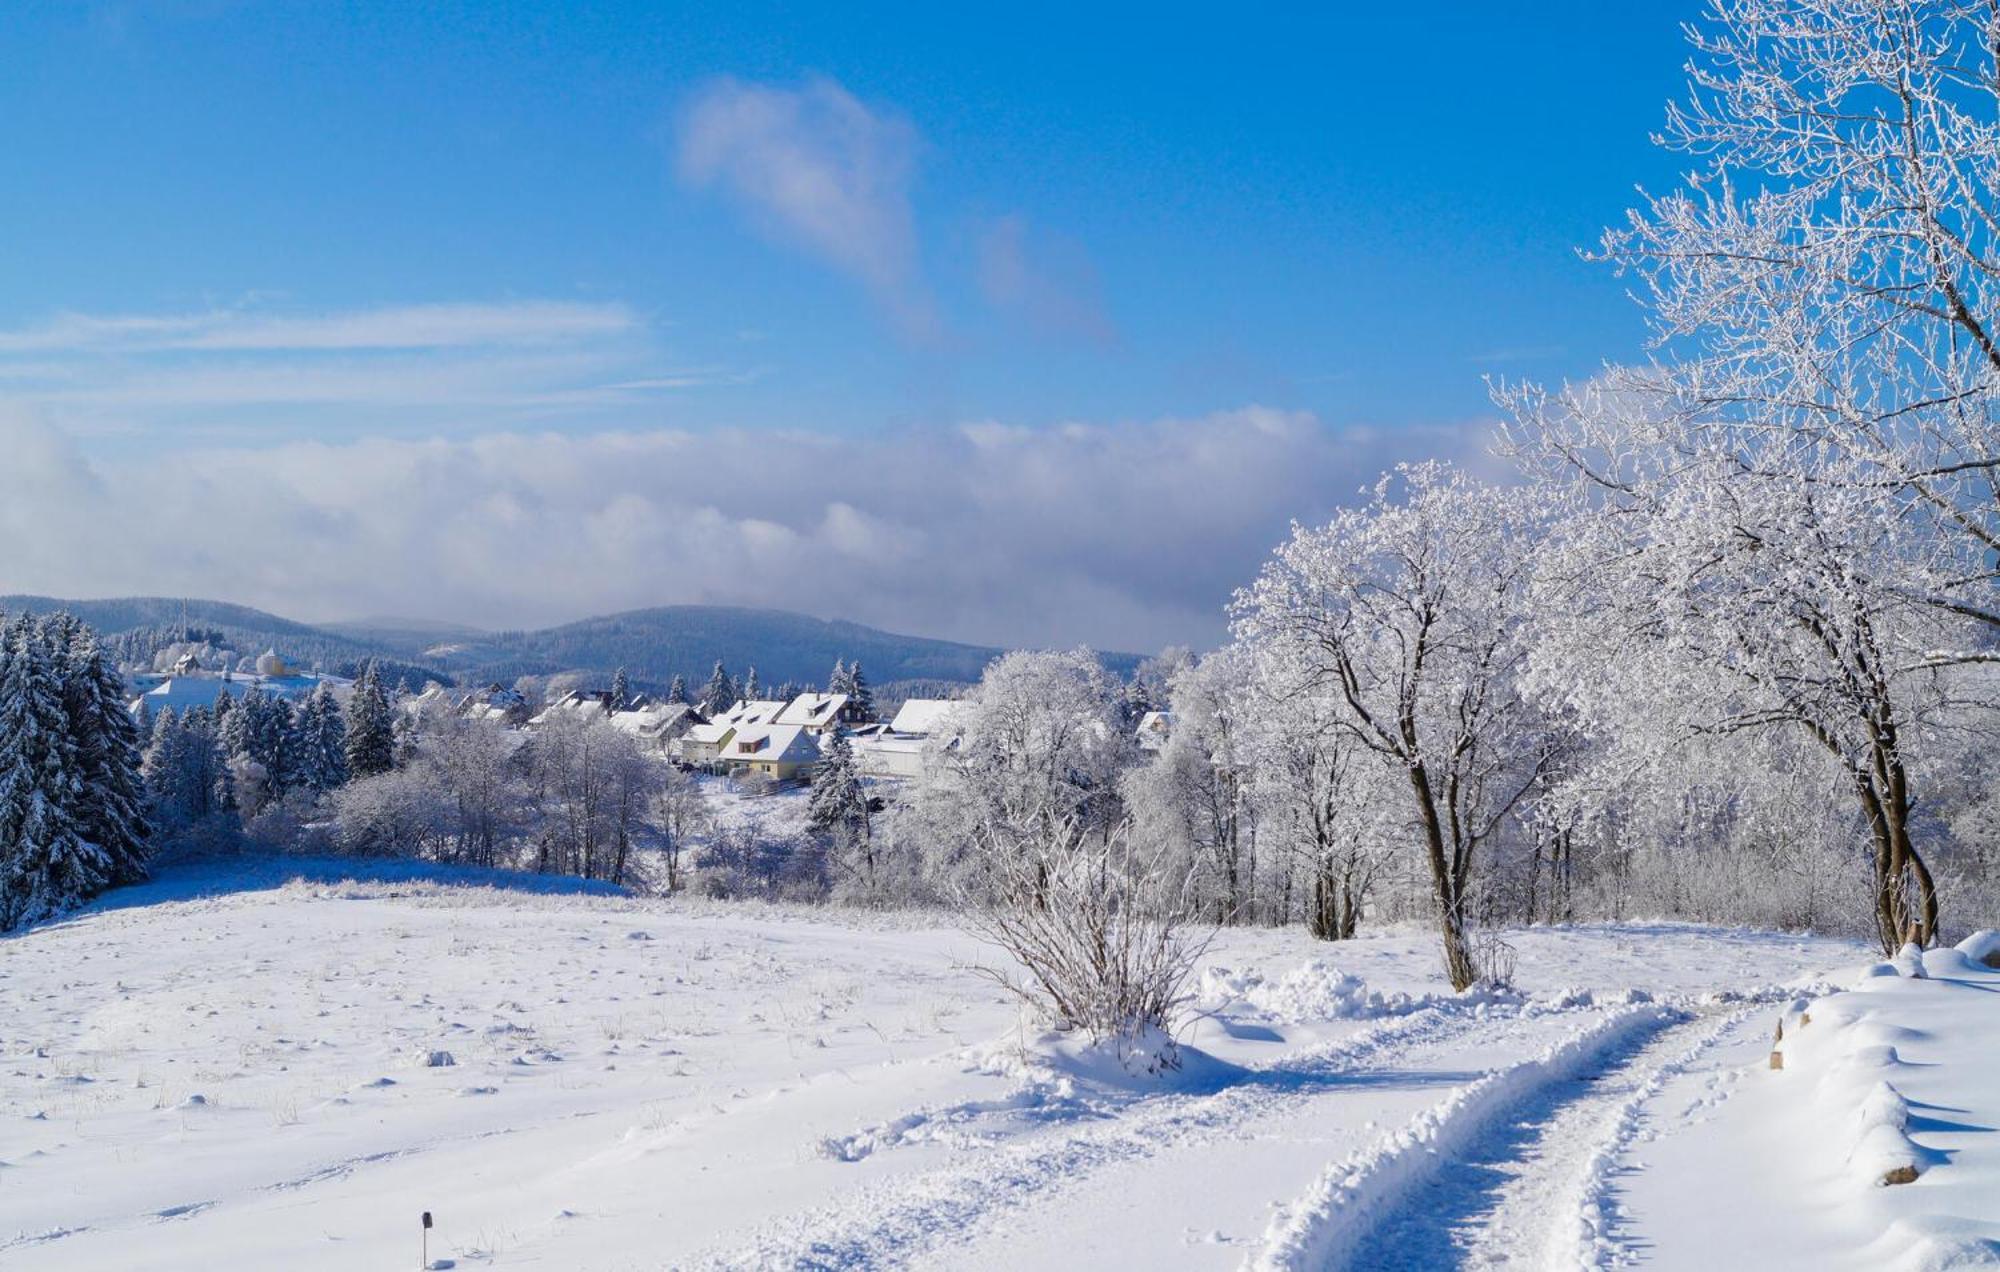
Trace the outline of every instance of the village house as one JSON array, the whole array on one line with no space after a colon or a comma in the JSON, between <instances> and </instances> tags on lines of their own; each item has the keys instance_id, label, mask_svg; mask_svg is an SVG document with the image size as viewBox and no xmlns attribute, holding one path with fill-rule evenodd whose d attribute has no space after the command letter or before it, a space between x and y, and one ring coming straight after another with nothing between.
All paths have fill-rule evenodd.
<instances>
[{"instance_id":1,"label":"village house","mask_svg":"<svg viewBox=\"0 0 2000 1272\"><path fill-rule=\"evenodd\" d=\"M850 738L857 768L866 776L879 779L910 779L924 775L932 736L948 726L950 711L960 704L952 700L934 699L910 699L904 703L886 729L859 730Z\"/></svg>"},{"instance_id":2,"label":"village house","mask_svg":"<svg viewBox=\"0 0 2000 1272\"><path fill-rule=\"evenodd\" d=\"M1142 716L1135 730L1138 745L1146 751L1158 751L1163 747L1172 733L1172 717L1169 711L1148 711Z\"/></svg>"},{"instance_id":3,"label":"village house","mask_svg":"<svg viewBox=\"0 0 2000 1272\"><path fill-rule=\"evenodd\" d=\"M609 718L613 727L640 740L651 749L668 755L677 754L677 743L693 728L707 724L706 718L695 707L684 703L649 702L634 708L612 713Z\"/></svg>"},{"instance_id":4,"label":"village house","mask_svg":"<svg viewBox=\"0 0 2000 1272\"><path fill-rule=\"evenodd\" d=\"M801 726L815 737L838 728L864 724L861 711L847 694L803 693L786 706L776 718L775 723Z\"/></svg>"},{"instance_id":5,"label":"village house","mask_svg":"<svg viewBox=\"0 0 2000 1272\"><path fill-rule=\"evenodd\" d=\"M587 720L607 717L612 713L613 696L610 690L579 690L568 691L548 705L527 722L529 729L540 728L566 715Z\"/></svg>"},{"instance_id":6,"label":"village house","mask_svg":"<svg viewBox=\"0 0 2000 1272\"><path fill-rule=\"evenodd\" d=\"M750 771L781 781L790 781L808 775L822 757L817 741L801 725L753 724L738 727L721 750L720 761L731 772Z\"/></svg>"}]
</instances>

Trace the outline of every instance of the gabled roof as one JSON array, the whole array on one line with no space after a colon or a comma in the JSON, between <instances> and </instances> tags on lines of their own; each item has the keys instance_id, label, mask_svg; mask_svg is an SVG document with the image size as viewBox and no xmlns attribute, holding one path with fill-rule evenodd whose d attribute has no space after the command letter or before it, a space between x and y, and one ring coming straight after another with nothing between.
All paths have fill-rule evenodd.
<instances>
[{"instance_id":1,"label":"gabled roof","mask_svg":"<svg viewBox=\"0 0 2000 1272\"><path fill-rule=\"evenodd\" d=\"M530 725L540 725L561 714L574 714L588 717L601 714L609 715L612 696L609 690L572 690L546 707L529 721Z\"/></svg>"},{"instance_id":2,"label":"gabled roof","mask_svg":"<svg viewBox=\"0 0 2000 1272\"><path fill-rule=\"evenodd\" d=\"M815 763L822 757L818 746L802 725L747 725L737 730L735 736L729 739L722 753L724 759L762 762Z\"/></svg>"},{"instance_id":3,"label":"gabled roof","mask_svg":"<svg viewBox=\"0 0 2000 1272\"><path fill-rule=\"evenodd\" d=\"M787 705L782 702L765 700L739 701L717 716L715 720L738 724L774 724Z\"/></svg>"},{"instance_id":4,"label":"gabled roof","mask_svg":"<svg viewBox=\"0 0 2000 1272\"><path fill-rule=\"evenodd\" d=\"M834 723L850 699L847 694L804 693L795 698L776 718L775 723L813 727L822 727Z\"/></svg>"},{"instance_id":5,"label":"gabled roof","mask_svg":"<svg viewBox=\"0 0 2000 1272\"><path fill-rule=\"evenodd\" d=\"M891 723L891 727L894 732L922 735L936 731L950 711L960 704L955 700L912 698L904 702Z\"/></svg>"},{"instance_id":6,"label":"gabled roof","mask_svg":"<svg viewBox=\"0 0 2000 1272\"><path fill-rule=\"evenodd\" d=\"M704 723L704 718L688 704L659 702L613 713L610 717L611 724L622 731L642 736L656 736L677 726L687 719L693 724Z\"/></svg>"},{"instance_id":7,"label":"gabled roof","mask_svg":"<svg viewBox=\"0 0 2000 1272\"><path fill-rule=\"evenodd\" d=\"M726 742L735 732L738 726L723 719L712 722L693 725L683 736L683 740L701 745L719 745Z\"/></svg>"}]
</instances>

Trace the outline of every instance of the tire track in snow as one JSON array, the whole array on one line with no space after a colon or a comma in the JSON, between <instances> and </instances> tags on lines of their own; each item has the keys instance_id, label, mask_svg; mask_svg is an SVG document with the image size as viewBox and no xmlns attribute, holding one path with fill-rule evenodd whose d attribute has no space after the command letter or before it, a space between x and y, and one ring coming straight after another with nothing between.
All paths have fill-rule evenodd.
<instances>
[{"instance_id":1,"label":"tire track in snow","mask_svg":"<svg viewBox=\"0 0 2000 1272\"><path fill-rule=\"evenodd\" d=\"M1620 1160L1639 1134L1646 1106L1754 1009L1740 1007L1723 1012L1709 1012L1660 1033L1622 1064L1598 1074L1542 1125L1527 1154L1517 1160L1520 1173L1501 1189L1494 1209L1475 1239L1463 1265L1468 1268L1599 1269L1631 1261L1617 1239L1613 1180Z\"/></svg>"},{"instance_id":2,"label":"tire track in snow","mask_svg":"<svg viewBox=\"0 0 2000 1272\"><path fill-rule=\"evenodd\" d=\"M1258 1272L1287 1272L1346 1267L1430 1269L1458 1264L1454 1221L1500 1180L1498 1165L1519 1147L1519 1110L1563 1104L1562 1094L1582 1078L1643 1048L1656 1035L1689 1019L1687 1011L1646 1004L1624 1008L1585 1025L1538 1056L1493 1071L1458 1090L1378 1142L1330 1166L1305 1195L1280 1211L1262 1245L1245 1263Z\"/></svg>"},{"instance_id":3,"label":"tire track in snow","mask_svg":"<svg viewBox=\"0 0 2000 1272\"><path fill-rule=\"evenodd\" d=\"M1519 1020L1524 1013L1430 1008L1370 1027L1360 1035L1245 1072L1245 1077L1213 1093L1148 1096L1113 1118L1055 1136L979 1153L975 1161L856 1189L835 1202L778 1223L732 1248L691 1259L688 1266L832 1269L899 1265L968 1232L981 1220L997 1212L1018 1208L1107 1166L1134 1161L1234 1133L1246 1121L1285 1111L1343 1083L1340 1079L1413 1050L1452 1040L1495 1022Z\"/></svg>"}]
</instances>

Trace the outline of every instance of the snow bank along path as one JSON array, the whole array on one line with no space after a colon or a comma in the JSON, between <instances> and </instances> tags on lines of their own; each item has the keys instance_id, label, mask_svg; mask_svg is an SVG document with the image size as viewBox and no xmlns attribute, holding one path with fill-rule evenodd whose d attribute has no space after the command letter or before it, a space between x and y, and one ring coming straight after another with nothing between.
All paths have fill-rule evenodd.
<instances>
[{"instance_id":1,"label":"snow bank along path","mask_svg":"<svg viewBox=\"0 0 2000 1272\"><path fill-rule=\"evenodd\" d=\"M966 966L983 952L924 917L548 895L422 879L279 885L266 876L170 880L79 917L0 942L0 1266L52 1270L395 1267L414 1257L417 1213L437 1214L430 1251L463 1267L613 1269L691 1266L1218 1267L1285 1259L1286 1242L1347 1241L1311 1215L1347 1181L1378 1230L1424 1231L1414 1179L1439 1177L1407 1143L1460 1144L1527 1163L1439 1214L1492 1198L1507 1233L1558 1192L1578 1225L1587 1200L1607 1212L1630 1178L1617 1113L1639 1096L1649 1072L1700 1043L1700 992L1744 979L1777 983L1859 960L1850 945L1664 924L1518 932L1521 994L1464 1000L1443 988L1427 931L1391 931L1330 947L1293 932L1224 932L1190 1044L1207 1057L1176 1084L1117 1083L1021 1031L1017 1009ZM1929 1140L1925 1094L1905 1087L1910 1135ZM1663 1134L1679 1130L1654 1099L1634 1119ZM1637 1212L1632 1233L1601 1231L1668 1251ZM1354 1164L1322 1189L1329 1162Z\"/></svg>"}]
</instances>

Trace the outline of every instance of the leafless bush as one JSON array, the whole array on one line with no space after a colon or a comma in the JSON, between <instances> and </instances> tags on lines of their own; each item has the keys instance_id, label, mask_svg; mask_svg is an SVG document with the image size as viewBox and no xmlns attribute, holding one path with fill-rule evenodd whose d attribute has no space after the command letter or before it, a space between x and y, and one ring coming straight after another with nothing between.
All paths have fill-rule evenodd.
<instances>
[{"instance_id":1,"label":"leafless bush","mask_svg":"<svg viewBox=\"0 0 2000 1272\"><path fill-rule=\"evenodd\" d=\"M1075 821L1058 821L1039 835L1016 837L996 833L982 836L990 870L979 892L960 894L967 928L1012 956L1021 969L980 969L1047 1016L1060 1028L1079 1029L1098 1041L1130 1039L1151 1029L1169 1031L1193 967L1210 937L1187 930L1194 903L1191 875L1164 876L1152 855L1137 847L1126 825L1103 835L1082 830Z\"/></svg>"}]
</instances>

